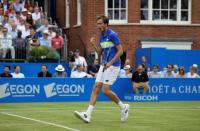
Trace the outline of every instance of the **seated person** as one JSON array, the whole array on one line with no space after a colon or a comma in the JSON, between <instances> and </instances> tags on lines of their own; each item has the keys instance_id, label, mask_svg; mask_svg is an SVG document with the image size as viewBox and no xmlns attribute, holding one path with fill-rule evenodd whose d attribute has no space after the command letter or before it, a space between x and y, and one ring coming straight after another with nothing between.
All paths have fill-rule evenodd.
<instances>
[{"instance_id":1,"label":"seated person","mask_svg":"<svg viewBox=\"0 0 200 131\"><path fill-rule=\"evenodd\" d=\"M65 68L61 65L59 65L55 68L56 72L57 73L54 73L53 77L60 78L66 78L67 77L67 73L65 72Z\"/></svg>"},{"instance_id":2,"label":"seated person","mask_svg":"<svg viewBox=\"0 0 200 131\"><path fill-rule=\"evenodd\" d=\"M12 78L12 75L10 73L10 67L11 66L7 65L4 67L4 71L0 76L1 77L8 77Z\"/></svg>"},{"instance_id":3,"label":"seated person","mask_svg":"<svg viewBox=\"0 0 200 131\"><path fill-rule=\"evenodd\" d=\"M15 50L13 46L12 39L12 35L11 37L8 33L8 29L7 28L3 28L2 33L3 31L3 34L0 38L0 49L3 53L4 54L0 54L0 58L1 56L4 60L6 57L6 55L9 50L11 50L11 55L12 59L15 59Z\"/></svg>"},{"instance_id":4,"label":"seated person","mask_svg":"<svg viewBox=\"0 0 200 131\"><path fill-rule=\"evenodd\" d=\"M36 32L34 27L32 27L34 26L30 27L30 35L26 37L26 45L27 45L31 48L33 46L39 46L40 45L38 40L39 36L37 36Z\"/></svg>"},{"instance_id":5,"label":"seated person","mask_svg":"<svg viewBox=\"0 0 200 131\"><path fill-rule=\"evenodd\" d=\"M47 66L46 65L42 65L41 68L41 72L38 73L38 77L52 77L52 75L48 70Z\"/></svg>"},{"instance_id":6,"label":"seated person","mask_svg":"<svg viewBox=\"0 0 200 131\"><path fill-rule=\"evenodd\" d=\"M187 73L187 78L200 78L200 77L196 72L196 67L192 66L190 68L190 72Z\"/></svg>"},{"instance_id":7,"label":"seated person","mask_svg":"<svg viewBox=\"0 0 200 131\"><path fill-rule=\"evenodd\" d=\"M156 63L154 66L153 64L153 71L149 72L149 78L161 78L161 74L162 73L158 72L159 67Z\"/></svg>"},{"instance_id":8,"label":"seated person","mask_svg":"<svg viewBox=\"0 0 200 131\"><path fill-rule=\"evenodd\" d=\"M120 70L119 77L122 78L131 78L132 76L131 70L131 66L129 65L125 65L123 69Z\"/></svg>"},{"instance_id":9,"label":"seated person","mask_svg":"<svg viewBox=\"0 0 200 131\"><path fill-rule=\"evenodd\" d=\"M85 72L84 73L84 69L82 65L80 64L77 65L77 70L76 71L72 71L71 76L71 78L81 78L92 77L92 76L88 74Z\"/></svg>"},{"instance_id":10,"label":"seated person","mask_svg":"<svg viewBox=\"0 0 200 131\"><path fill-rule=\"evenodd\" d=\"M42 36L39 40L39 42L40 46L44 46L51 47L52 46L51 43L51 39L50 39L48 30L44 30L42 33Z\"/></svg>"},{"instance_id":11,"label":"seated person","mask_svg":"<svg viewBox=\"0 0 200 131\"><path fill-rule=\"evenodd\" d=\"M178 72L176 76L176 78L186 78L187 77L187 73L186 75L185 70L183 66L182 66L178 68Z\"/></svg>"},{"instance_id":12,"label":"seated person","mask_svg":"<svg viewBox=\"0 0 200 131\"><path fill-rule=\"evenodd\" d=\"M146 69L143 69L142 65L140 65L136 68L138 69L133 73L132 78L132 82L134 89L135 94L139 94L139 92L138 88L142 87L144 88L144 92L142 93L146 94L149 88L148 82L149 80L148 76L146 72L147 71L143 71Z\"/></svg>"},{"instance_id":13,"label":"seated person","mask_svg":"<svg viewBox=\"0 0 200 131\"><path fill-rule=\"evenodd\" d=\"M95 59L93 63L94 64L89 65L88 68L88 74L89 74L94 77L96 77L97 74L99 70L100 66L97 59Z\"/></svg>"},{"instance_id":14,"label":"seated person","mask_svg":"<svg viewBox=\"0 0 200 131\"><path fill-rule=\"evenodd\" d=\"M11 74L13 78L25 78L24 74L22 73L20 73L20 66L19 65L15 65L14 68L14 72L12 73Z\"/></svg>"},{"instance_id":15,"label":"seated person","mask_svg":"<svg viewBox=\"0 0 200 131\"><path fill-rule=\"evenodd\" d=\"M176 78L176 75L173 70L173 66L174 65L170 64L167 66L167 70L164 74L164 78Z\"/></svg>"}]
</instances>

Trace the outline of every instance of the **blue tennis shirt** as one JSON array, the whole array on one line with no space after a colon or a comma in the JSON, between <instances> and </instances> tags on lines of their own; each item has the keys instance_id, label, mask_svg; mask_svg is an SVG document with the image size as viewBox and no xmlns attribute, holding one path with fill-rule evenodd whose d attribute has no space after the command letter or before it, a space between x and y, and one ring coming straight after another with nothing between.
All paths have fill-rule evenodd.
<instances>
[{"instance_id":1,"label":"blue tennis shirt","mask_svg":"<svg viewBox=\"0 0 200 131\"><path fill-rule=\"evenodd\" d=\"M116 46L120 44L120 40L117 33L110 29L107 29L105 32L100 34L99 38L100 38L99 40L100 46L103 50L102 54L101 65L105 65L103 64L107 63L113 59L117 52L117 50ZM120 59L117 59L113 64L113 66L121 66L121 62Z\"/></svg>"}]
</instances>

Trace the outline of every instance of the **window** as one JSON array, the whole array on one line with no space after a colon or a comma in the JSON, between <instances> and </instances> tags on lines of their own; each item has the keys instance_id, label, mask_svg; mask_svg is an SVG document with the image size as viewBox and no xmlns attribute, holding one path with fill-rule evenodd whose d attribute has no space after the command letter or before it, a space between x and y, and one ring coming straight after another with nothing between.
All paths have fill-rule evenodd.
<instances>
[{"instance_id":1,"label":"window","mask_svg":"<svg viewBox=\"0 0 200 131\"><path fill-rule=\"evenodd\" d=\"M192 46L193 42L191 41L184 41L186 42L182 41L168 41L170 42L164 41L158 41L160 42L156 41L141 41L142 48L164 48L169 49L184 50L191 50L192 48Z\"/></svg>"},{"instance_id":2,"label":"window","mask_svg":"<svg viewBox=\"0 0 200 131\"><path fill-rule=\"evenodd\" d=\"M110 21L110 23L114 23L112 24L119 23L127 23L127 13L128 9L127 11L128 0L105 0L105 11L106 17L107 15Z\"/></svg>"},{"instance_id":3,"label":"window","mask_svg":"<svg viewBox=\"0 0 200 131\"><path fill-rule=\"evenodd\" d=\"M77 0L77 25L81 25L81 0Z\"/></svg>"},{"instance_id":4,"label":"window","mask_svg":"<svg viewBox=\"0 0 200 131\"><path fill-rule=\"evenodd\" d=\"M141 0L141 24L142 22L155 23L170 23L174 24L181 23L191 23L191 0Z\"/></svg>"},{"instance_id":5,"label":"window","mask_svg":"<svg viewBox=\"0 0 200 131\"><path fill-rule=\"evenodd\" d=\"M70 9L69 11L70 7L70 5L69 0L66 0L66 26L67 28L70 27L69 22L70 22L69 20L70 18L69 16L70 12L69 14Z\"/></svg>"}]
</instances>

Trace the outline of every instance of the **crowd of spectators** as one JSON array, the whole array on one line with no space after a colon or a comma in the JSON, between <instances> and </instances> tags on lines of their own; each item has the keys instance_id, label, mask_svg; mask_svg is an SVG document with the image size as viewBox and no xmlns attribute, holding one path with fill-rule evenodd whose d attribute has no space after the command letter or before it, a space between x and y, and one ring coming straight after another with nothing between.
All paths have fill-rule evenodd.
<instances>
[{"instance_id":1,"label":"crowd of spectators","mask_svg":"<svg viewBox=\"0 0 200 131\"><path fill-rule=\"evenodd\" d=\"M13 59L24 59L27 57L26 56L33 46L36 47L43 46L47 46L53 49L55 49L61 56L61 50L63 46L63 39L57 26L52 24L40 7L33 3L30 3L30 0L2 0L0 3L0 54L1 58L0 59L6 59L9 51L12 60Z\"/></svg>"},{"instance_id":2,"label":"crowd of spectators","mask_svg":"<svg viewBox=\"0 0 200 131\"><path fill-rule=\"evenodd\" d=\"M139 70L141 66L144 70L143 71L147 74L148 78L200 78L199 74L198 73L198 65L196 64L191 65L189 69L189 72L186 72L184 67L182 66L178 67L177 65L170 64L165 67L161 70L159 70L159 65L155 64L152 66L152 70L151 68L146 66L145 63L142 63L135 69L130 66L130 61L127 59L124 65L121 69L119 73L119 78L133 78L135 72L139 71ZM74 52L74 59L70 62L70 67L71 75L66 73L67 72L64 66L60 64L55 68L55 73L53 74L48 71L48 69L47 65L42 65L41 68L41 72L38 73L38 77L48 77L65 78L69 76L69 77L74 78L87 78L96 77L97 74L100 67L100 65L98 59L94 59L93 63L92 63L88 65L84 57L80 56L80 52L77 48ZM10 74L10 66L8 65L4 67L4 71L1 75L1 77L26 78L25 77L21 72L20 74L20 66L16 65L15 67L14 65L14 72Z\"/></svg>"}]
</instances>

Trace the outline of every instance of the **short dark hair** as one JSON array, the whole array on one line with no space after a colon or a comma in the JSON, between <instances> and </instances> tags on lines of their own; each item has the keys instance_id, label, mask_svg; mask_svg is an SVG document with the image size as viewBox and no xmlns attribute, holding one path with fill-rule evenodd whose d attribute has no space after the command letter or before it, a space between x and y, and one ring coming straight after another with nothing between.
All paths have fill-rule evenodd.
<instances>
[{"instance_id":1,"label":"short dark hair","mask_svg":"<svg viewBox=\"0 0 200 131\"><path fill-rule=\"evenodd\" d=\"M43 64L42 63L41 68L43 66L47 68L45 69L48 69L47 65Z\"/></svg>"},{"instance_id":2,"label":"short dark hair","mask_svg":"<svg viewBox=\"0 0 200 131\"><path fill-rule=\"evenodd\" d=\"M167 68L169 66L171 66L173 70L174 68L173 64L168 64Z\"/></svg>"},{"instance_id":3,"label":"short dark hair","mask_svg":"<svg viewBox=\"0 0 200 131\"><path fill-rule=\"evenodd\" d=\"M15 65L14 67L14 71L18 66L19 68L19 65Z\"/></svg>"},{"instance_id":4,"label":"short dark hair","mask_svg":"<svg viewBox=\"0 0 200 131\"><path fill-rule=\"evenodd\" d=\"M155 64L152 66L158 68L160 67L156 64Z\"/></svg>"},{"instance_id":5,"label":"short dark hair","mask_svg":"<svg viewBox=\"0 0 200 131\"><path fill-rule=\"evenodd\" d=\"M97 17L96 20L102 19L104 24L108 24L107 25L109 24L109 20L107 16L103 15L101 15Z\"/></svg>"},{"instance_id":6,"label":"short dark hair","mask_svg":"<svg viewBox=\"0 0 200 131\"><path fill-rule=\"evenodd\" d=\"M8 65L4 66L10 69L9 70L12 68Z\"/></svg>"}]
</instances>

